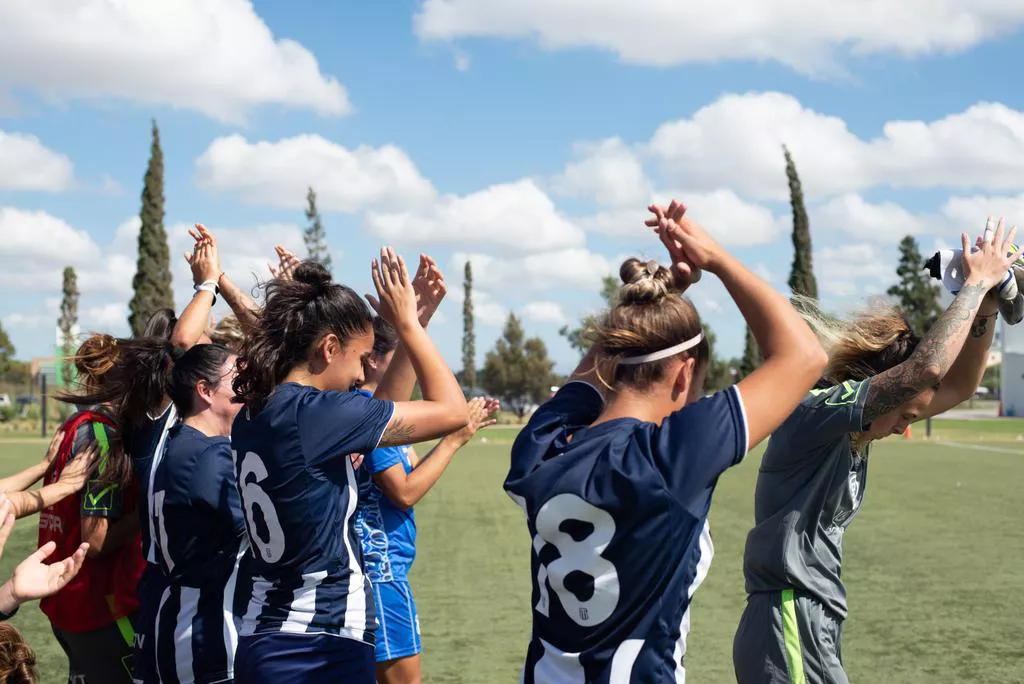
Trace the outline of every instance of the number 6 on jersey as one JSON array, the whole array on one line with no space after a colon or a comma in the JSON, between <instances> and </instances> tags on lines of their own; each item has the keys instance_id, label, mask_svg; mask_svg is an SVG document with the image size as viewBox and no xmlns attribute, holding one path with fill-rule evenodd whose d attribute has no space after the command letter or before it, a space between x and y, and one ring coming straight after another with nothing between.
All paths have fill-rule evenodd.
<instances>
[{"instance_id":1,"label":"number 6 on jersey","mask_svg":"<svg viewBox=\"0 0 1024 684\"><path fill-rule=\"evenodd\" d=\"M274 563L282 557L285 545L285 537L274 505L267 493L259 486L268 476L268 472L261 458L255 452L247 452L242 462L239 474L240 495L245 509L246 518L250 531L250 536L262 560L267 563ZM254 512L258 509L268 535L263 537Z\"/></svg>"}]
</instances>

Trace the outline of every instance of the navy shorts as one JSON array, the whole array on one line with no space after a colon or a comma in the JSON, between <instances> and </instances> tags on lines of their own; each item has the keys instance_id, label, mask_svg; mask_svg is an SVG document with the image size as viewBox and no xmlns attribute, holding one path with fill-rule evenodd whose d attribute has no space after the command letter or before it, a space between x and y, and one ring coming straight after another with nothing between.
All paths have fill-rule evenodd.
<instances>
[{"instance_id":1,"label":"navy shorts","mask_svg":"<svg viewBox=\"0 0 1024 684\"><path fill-rule=\"evenodd\" d=\"M380 663L418 654L422 651L418 618L409 583L405 581L393 581L391 582L373 582L373 589L377 608L378 626L376 641L376 661Z\"/></svg>"},{"instance_id":2,"label":"navy shorts","mask_svg":"<svg viewBox=\"0 0 1024 684\"><path fill-rule=\"evenodd\" d=\"M309 635L277 632L240 637L235 660L235 684L337 684L341 682L356 684L375 684L374 647L370 644L345 637L323 634Z\"/></svg>"}]
</instances>

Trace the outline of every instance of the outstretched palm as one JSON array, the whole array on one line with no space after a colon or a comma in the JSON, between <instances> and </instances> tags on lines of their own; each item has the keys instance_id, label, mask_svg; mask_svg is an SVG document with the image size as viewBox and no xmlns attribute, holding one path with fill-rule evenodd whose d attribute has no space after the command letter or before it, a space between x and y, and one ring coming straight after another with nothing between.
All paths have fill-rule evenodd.
<instances>
[{"instance_id":1,"label":"outstretched palm","mask_svg":"<svg viewBox=\"0 0 1024 684\"><path fill-rule=\"evenodd\" d=\"M417 297L417 315L421 325L426 326L444 298L447 292L443 274L432 257L421 254L419 266L412 283Z\"/></svg>"},{"instance_id":2,"label":"outstretched palm","mask_svg":"<svg viewBox=\"0 0 1024 684\"><path fill-rule=\"evenodd\" d=\"M82 544L73 555L61 561L46 565L43 561L55 552L56 543L51 541L45 544L16 567L11 579L13 596L20 602L46 597L54 594L66 586L77 574L81 567L88 549L88 544Z\"/></svg>"}]
</instances>

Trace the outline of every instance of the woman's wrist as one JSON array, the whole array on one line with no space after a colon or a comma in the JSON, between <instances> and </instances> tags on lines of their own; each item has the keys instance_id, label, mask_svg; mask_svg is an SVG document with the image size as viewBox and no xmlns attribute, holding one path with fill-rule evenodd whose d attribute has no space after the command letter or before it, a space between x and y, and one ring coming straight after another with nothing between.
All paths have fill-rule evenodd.
<instances>
[{"instance_id":1,"label":"woman's wrist","mask_svg":"<svg viewBox=\"0 0 1024 684\"><path fill-rule=\"evenodd\" d=\"M14 615L20 605L21 601L16 597L13 586L13 578L9 578L3 585L0 585L0 612L9 617Z\"/></svg>"}]
</instances>

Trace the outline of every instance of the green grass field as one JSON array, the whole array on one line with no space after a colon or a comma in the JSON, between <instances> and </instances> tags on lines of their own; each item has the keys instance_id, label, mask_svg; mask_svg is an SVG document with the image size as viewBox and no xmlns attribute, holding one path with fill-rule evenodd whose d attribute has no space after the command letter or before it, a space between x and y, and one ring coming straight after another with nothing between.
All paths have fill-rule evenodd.
<instances>
[{"instance_id":1,"label":"green grass field","mask_svg":"<svg viewBox=\"0 0 1024 684\"><path fill-rule=\"evenodd\" d=\"M934 421L935 443L921 440L925 427L915 426L914 440L889 439L873 449L865 505L845 538L845 573L852 613L845 626L844 655L852 682L911 684L1024 682L1021 622L1024 609L1024 531L1021 522L1020 490L1024 477L1024 421ZM424 671L427 682L515 682L529 633L529 541L520 511L501 491L513 430L496 428L457 457L450 470L417 509L419 553L411 580L418 603L425 647ZM716 553L709 577L696 595L687 661L690 682L732 682L731 642L744 601L741 567L742 544L752 520L752 494L760 451L722 478L712 508L711 521ZM66 682L66 664L43 616L34 605L26 605L15 620L37 652L43 683L56 684ZM42 455L43 441L0 441L0 470L13 471ZM3 576L35 546L34 518L20 521L0 563Z\"/></svg>"}]
</instances>

